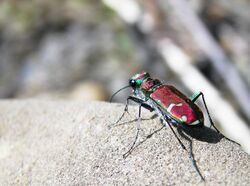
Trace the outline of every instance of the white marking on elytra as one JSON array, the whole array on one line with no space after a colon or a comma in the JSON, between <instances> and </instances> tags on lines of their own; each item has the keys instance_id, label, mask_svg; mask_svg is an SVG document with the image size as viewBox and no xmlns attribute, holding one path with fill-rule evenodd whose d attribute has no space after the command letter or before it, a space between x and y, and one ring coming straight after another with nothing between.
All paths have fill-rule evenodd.
<instances>
[{"instance_id":1,"label":"white marking on elytra","mask_svg":"<svg viewBox=\"0 0 250 186\"><path fill-rule=\"evenodd\" d=\"M176 106L180 106L179 107L183 105L182 103L175 104L173 102L172 105L171 103L167 109L168 112L171 112L172 108ZM183 115L181 118L183 122L186 122L188 118L187 117L186 115ZM197 124L198 123L193 123L193 125Z\"/></svg>"},{"instance_id":2,"label":"white marking on elytra","mask_svg":"<svg viewBox=\"0 0 250 186\"><path fill-rule=\"evenodd\" d=\"M182 106L182 103L175 104L173 102L172 105L171 103L167 109L168 112L172 112L171 111L174 106Z\"/></svg>"},{"instance_id":3,"label":"white marking on elytra","mask_svg":"<svg viewBox=\"0 0 250 186\"><path fill-rule=\"evenodd\" d=\"M200 122L201 121L197 120L195 121L188 125L196 125L200 123Z\"/></svg>"},{"instance_id":4,"label":"white marking on elytra","mask_svg":"<svg viewBox=\"0 0 250 186\"><path fill-rule=\"evenodd\" d=\"M182 117L182 121L186 122L187 120L187 116L183 115Z\"/></svg>"}]
</instances>

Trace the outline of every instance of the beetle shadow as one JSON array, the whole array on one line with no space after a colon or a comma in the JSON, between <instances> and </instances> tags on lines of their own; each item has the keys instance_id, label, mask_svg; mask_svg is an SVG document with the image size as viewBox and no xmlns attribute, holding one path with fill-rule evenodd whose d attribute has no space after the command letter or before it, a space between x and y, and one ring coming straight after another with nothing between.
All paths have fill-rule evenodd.
<instances>
[{"instance_id":1,"label":"beetle shadow","mask_svg":"<svg viewBox=\"0 0 250 186\"><path fill-rule=\"evenodd\" d=\"M206 127L206 126L198 128L193 128L178 125L176 128L177 128L177 131L181 137L185 139L189 144L189 157L196 171L202 180L205 181L205 179L200 171L200 170L195 159L195 157L193 153L193 143L192 139L195 139L199 141L202 141L210 143L218 143L224 136L215 131L210 128ZM162 125L162 127L158 129L153 131L153 132L146 136L146 138L141 141L140 141L135 145L126 153L123 156L123 158L127 158L132 152L132 151L145 142L155 134L162 130L164 128L166 128L166 126ZM155 117L154 115L151 117Z\"/></svg>"},{"instance_id":2,"label":"beetle shadow","mask_svg":"<svg viewBox=\"0 0 250 186\"><path fill-rule=\"evenodd\" d=\"M194 166L197 167L199 175L200 174L201 175L197 166L195 162L194 156L192 150L192 139L195 139L199 141L202 141L210 143L218 143L223 137L224 136L220 134L210 128L209 128L205 126L197 128L191 127L186 127L181 125L177 125L179 126L176 126L178 132L180 136L189 142L190 154L190 155L193 160ZM155 134L162 130L163 128L167 128L166 127L165 125L162 125L162 127L153 131L153 132L149 134L141 141L140 141L135 145L132 148L125 156L122 156L125 158L129 156L134 149L141 145ZM137 119L133 119L135 120L126 121L116 125L114 126L118 126L126 124L137 121ZM149 120L153 119L157 117L157 115L154 115L149 118L141 119L144 120Z\"/></svg>"},{"instance_id":3,"label":"beetle shadow","mask_svg":"<svg viewBox=\"0 0 250 186\"><path fill-rule=\"evenodd\" d=\"M181 125L179 125L175 128L177 128L177 131L181 137L185 139L189 144L189 157L196 171L202 180L205 181L205 179L202 174L196 161L195 156L193 152L193 139L195 139L199 141L203 141L209 143L218 143L224 136L219 133L216 131L212 130L212 129L205 126L199 127L198 128L185 126Z\"/></svg>"},{"instance_id":4,"label":"beetle shadow","mask_svg":"<svg viewBox=\"0 0 250 186\"><path fill-rule=\"evenodd\" d=\"M111 127L116 127L128 124L135 122L139 121L138 120L138 118L137 118L127 121L117 123L117 122L112 124L110 127L113 126ZM151 117L147 118L141 118L141 121L145 121L154 119L158 117L157 114L152 115Z\"/></svg>"},{"instance_id":5,"label":"beetle shadow","mask_svg":"<svg viewBox=\"0 0 250 186\"><path fill-rule=\"evenodd\" d=\"M187 137L188 136L199 141L201 141L211 143L218 143L224 136L220 134L214 130L210 128L205 126L197 128L191 127L182 126L178 126L177 129L178 133L184 138L186 139Z\"/></svg>"},{"instance_id":6,"label":"beetle shadow","mask_svg":"<svg viewBox=\"0 0 250 186\"><path fill-rule=\"evenodd\" d=\"M133 145L135 146L131 148L131 151L130 149L127 153L126 152L123 156L124 159L128 157L132 152L133 150L137 148L137 147L141 145L145 142L155 134L159 132L164 128L166 127L164 126L163 126L160 128L155 130L146 136L145 139L144 139L140 141L135 145Z\"/></svg>"},{"instance_id":7,"label":"beetle shadow","mask_svg":"<svg viewBox=\"0 0 250 186\"><path fill-rule=\"evenodd\" d=\"M191 139L195 139L199 141L202 141L210 143L218 143L224 136L221 134L205 126L197 128L193 128L182 126L178 125L180 126L177 126L177 130L180 136L186 140L189 144L189 157L196 171L202 180L205 181L205 179L201 173L196 161L195 156L193 152L193 140Z\"/></svg>"}]
</instances>

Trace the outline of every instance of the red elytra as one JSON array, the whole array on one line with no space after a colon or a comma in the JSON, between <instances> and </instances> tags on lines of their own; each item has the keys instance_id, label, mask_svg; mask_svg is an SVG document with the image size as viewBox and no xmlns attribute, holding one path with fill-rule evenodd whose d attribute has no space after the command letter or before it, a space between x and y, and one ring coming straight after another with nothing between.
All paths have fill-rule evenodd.
<instances>
[{"instance_id":1,"label":"red elytra","mask_svg":"<svg viewBox=\"0 0 250 186\"><path fill-rule=\"evenodd\" d=\"M167 85L163 85L155 90L154 92L150 94L150 97L160 105L176 119L189 125L195 125L199 124L204 121L203 120L203 115L201 111L197 105L196 105L188 98L174 87L172 86Z\"/></svg>"}]
</instances>

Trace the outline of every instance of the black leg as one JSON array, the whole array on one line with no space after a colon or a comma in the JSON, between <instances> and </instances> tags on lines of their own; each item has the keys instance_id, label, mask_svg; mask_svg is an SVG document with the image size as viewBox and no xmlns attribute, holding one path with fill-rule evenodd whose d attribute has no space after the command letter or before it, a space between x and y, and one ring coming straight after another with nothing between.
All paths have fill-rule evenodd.
<instances>
[{"instance_id":1,"label":"black leg","mask_svg":"<svg viewBox=\"0 0 250 186\"><path fill-rule=\"evenodd\" d=\"M210 127L213 126L216 131L220 134L221 134L219 130L216 128L212 119L208 110L208 109L207 105L205 101L204 94L201 92L198 93L193 96L192 97L191 101L194 102L201 96L202 96L202 100L206 110L210 123Z\"/></svg>"},{"instance_id":2,"label":"black leg","mask_svg":"<svg viewBox=\"0 0 250 186\"><path fill-rule=\"evenodd\" d=\"M192 102L194 102L201 96L202 96L202 100L206 110L210 123L210 127L213 126L213 127L217 132L218 133L224 137L226 139L239 145L240 145L240 144L228 138L221 133L214 124L213 120L212 119L208 110L208 107L207 107L204 94L201 92L198 93L193 95L191 99Z\"/></svg>"},{"instance_id":3,"label":"black leg","mask_svg":"<svg viewBox=\"0 0 250 186\"><path fill-rule=\"evenodd\" d=\"M187 150L185 146L179 138L175 132L173 128L170 123L171 123L167 117L168 116L165 116L162 112L162 116L165 118L161 118L161 121L164 125L165 124L166 127L166 122L177 139L179 143L184 150Z\"/></svg>"},{"instance_id":4,"label":"black leg","mask_svg":"<svg viewBox=\"0 0 250 186\"><path fill-rule=\"evenodd\" d=\"M126 112L129 113L128 110L128 108L129 100L133 101L139 104L140 104L141 107L143 107L151 112L154 110L151 106L146 103L143 102L145 101L138 98L131 96L129 96L126 101L126 103L123 114L122 114L118 120L113 124L111 125L114 125L120 122L123 117L124 117Z\"/></svg>"},{"instance_id":5,"label":"black leg","mask_svg":"<svg viewBox=\"0 0 250 186\"><path fill-rule=\"evenodd\" d=\"M128 113L128 106L129 100L131 100L139 104L139 116L137 120L137 127L135 139L133 143L130 148L123 156L125 158L129 155L135 146L137 140L139 135L139 133L141 129L140 130L141 116L141 107L143 107L148 110L152 112L154 109L143 100L136 97L131 96L130 95L127 99L123 114L120 117L114 124L115 124L119 123L124 116L127 111Z\"/></svg>"},{"instance_id":6,"label":"black leg","mask_svg":"<svg viewBox=\"0 0 250 186\"><path fill-rule=\"evenodd\" d=\"M129 113L128 110L129 97L128 99L127 97L126 103L123 114L122 114L118 120L113 124L115 124L119 123L123 117L124 117L126 112Z\"/></svg>"},{"instance_id":7,"label":"black leg","mask_svg":"<svg viewBox=\"0 0 250 186\"><path fill-rule=\"evenodd\" d=\"M183 132L181 127L177 127L177 130L179 134L189 142L189 149L190 147L189 156L190 161L191 159L192 164L196 171L199 175L202 180L205 181L205 180L200 171L197 165L196 161L194 157L193 150L192 151L193 147L192 142L192 138L187 137Z\"/></svg>"},{"instance_id":8,"label":"black leg","mask_svg":"<svg viewBox=\"0 0 250 186\"><path fill-rule=\"evenodd\" d=\"M123 154L123 158L126 158L131 152L135 146L137 140L139 135L139 133L141 129L140 130L141 118L141 109L142 105L140 103L139 110L139 116L137 122L136 135L133 143L127 152Z\"/></svg>"},{"instance_id":9,"label":"black leg","mask_svg":"<svg viewBox=\"0 0 250 186\"><path fill-rule=\"evenodd\" d=\"M133 101L139 104L144 108L150 111L150 112L154 111L154 107L153 109L149 104L145 103L145 101L141 99L131 96L129 96L128 99Z\"/></svg>"}]
</instances>

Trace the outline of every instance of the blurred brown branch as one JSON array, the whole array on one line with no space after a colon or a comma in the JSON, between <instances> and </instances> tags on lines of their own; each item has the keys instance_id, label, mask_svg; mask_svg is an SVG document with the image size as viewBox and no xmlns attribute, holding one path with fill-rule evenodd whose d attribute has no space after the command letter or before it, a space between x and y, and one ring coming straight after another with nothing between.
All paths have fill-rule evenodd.
<instances>
[{"instance_id":1,"label":"blurred brown branch","mask_svg":"<svg viewBox=\"0 0 250 186\"><path fill-rule=\"evenodd\" d=\"M244 113L250 121L250 106L245 103L250 103L250 95L249 91L247 87L242 80L239 74L231 62L225 54L221 48L213 38L199 18L192 9L187 1L183 0L173 0L163 1L159 0L159 3L163 6L160 6L166 10L170 8L175 13L176 17L183 25L204 53L211 61L215 69L219 72L229 89L234 94L234 98L238 101Z\"/></svg>"}]
</instances>

